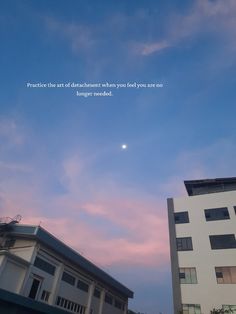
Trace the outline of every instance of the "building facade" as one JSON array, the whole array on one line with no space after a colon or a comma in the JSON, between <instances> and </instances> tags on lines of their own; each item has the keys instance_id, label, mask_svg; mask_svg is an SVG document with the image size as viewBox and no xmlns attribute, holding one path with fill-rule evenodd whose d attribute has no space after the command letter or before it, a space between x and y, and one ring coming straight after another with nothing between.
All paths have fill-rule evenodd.
<instances>
[{"instance_id":1,"label":"building facade","mask_svg":"<svg viewBox=\"0 0 236 314\"><path fill-rule=\"evenodd\" d=\"M60 309L67 312L83 314L126 314L128 306L128 298L133 298L133 292L119 282L69 247L56 238L40 226L25 225L12 223L2 223L0 226L0 290L19 295L32 301L43 303L51 307L52 310Z\"/></svg>"},{"instance_id":2,"label":"building facade","mask_svg":"<svg viewBox=\"0 0 236 314\"><path fill-rule=\"evenodd\" d=\"M220 178L216 179L185 181L185 185L188 193L188 197L174 198L167 199L168 207L168 212L170 245L173 293L174 313L195 314L210 314L210 310L217 309L229 310L236 313L236 241L235 237L236 231L236 178Z\"/></svg>"}]
</instances>

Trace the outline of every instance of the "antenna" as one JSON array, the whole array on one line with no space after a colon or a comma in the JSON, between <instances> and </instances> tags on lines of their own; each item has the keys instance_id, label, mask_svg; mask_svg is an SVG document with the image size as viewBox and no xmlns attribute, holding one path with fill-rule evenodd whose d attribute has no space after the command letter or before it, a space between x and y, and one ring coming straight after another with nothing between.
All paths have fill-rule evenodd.
<instances>
[{"instance_id":1,"label":"antenna","mask_svg":"<svg viewBox=\"0 0 236 314\"><path fill-rule=\"evenodd\" d=\"M18 214L12 219L12 223L19 223L21 221L22 217L22 216Z\"/></svg>"},{"instance_id":2,"label":"antenna","mask_svg":"<svg viewBox=\"0 0 236 314\"><path fill-rule=\"evenodd\" d=\"M21 220L21 215L17 215L13 218L9 217L0 217L0 231L6 230L7 228L12 226L13 225L18 224Z\"/></svg>"}]
</instances>

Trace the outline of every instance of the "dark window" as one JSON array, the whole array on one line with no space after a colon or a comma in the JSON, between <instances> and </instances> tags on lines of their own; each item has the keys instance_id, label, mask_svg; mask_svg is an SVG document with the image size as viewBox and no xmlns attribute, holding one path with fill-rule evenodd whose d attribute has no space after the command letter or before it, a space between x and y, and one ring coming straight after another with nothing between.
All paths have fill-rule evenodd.
<instances>
[{"instance_id":1,"label":"dark window","mask_svg":"<svg viewBox=\"0 0 236 314\"><path fill-rule=\"evenodd\" d=\"M45 290L44 289L41 296L41 300L44 300L42 301L48 302L50 294L50 292Z\"/></svg>"},{"instance_id":2,"label":"dark window","mask_svg":"<svg viewBox=\"0 0 236 314\"><path fill-rule=\"evenodd\" d=\"M178 238L176 239L177 251L186 251L193 250L192 242L192 238L190 237L184 237L182 238Z\"/></svg>"},{"instance_id":3,"label":"dark window","mask_svg":"<svg viewBox=\"0 0 236 314\"><path fill-rule=\"evenodd\" d=\"M189 212L186 211L182 212L174 213L174 216L175 224L189 223L189 218L188 213Z\"/></svg>"},{"instance_id":4,"label":"dark window","mask_svg":"<svg viewBox=\"0 0 236 314\"><path fill-rule=\"evenodd\" d=\"M69 283L69 284L74 286L75 284L75 277L74 277L66 272L63 272L62 279L62 281L64 281L68 283Z\"/></svg>"},{"instance_id":5,"label":"dark window","mask_svg":"<svg viewBox=\"0 0 236 314\"><path fill-rule=\"evenodd\" d=\"M105 296L105 302L112 305L113 300L112 296L106 293Z\"/></svg>"},{"instance_id":6,"label":"dark window","mask_svg":"<svg viewBox=\"0 0 236 314\"><path fill-rule=\"evenodd\" d=\"M34 263L34 267L35 266L40 269L52 275L54 275L56 267L42 259L38 257L37 256Z\"/></svg>"},{"instance_id":7,"label":"dark window","mask_svg":"<svg viewBox=\"0 0 236 314\"><path fill-rule=\"evenodd\" d=\"M61 297L59 295L56 302L56 305L59 305L61 302Z\"/></svg>"},{"instance_id":8,"label":"dark window","mask_svg":"<svg viewBox=\"0 0 236 314\"><path fill-rule=\"evenodd\" d=\"M216 277L219 278L223 278L223 273L218 271L216 271Z\"/></svg>"},{"instance_id":9,"label":"dark window","mask_svg":"<svg viewBox=\"0 0 236 314\"><path fill-rule=\"evenodd\" d=\"M32 284L29 294L29 298L34 299L35 299L40 285L40 280L34 278Z\"/></svg>"},{"instance_id":10,"label":"dark window","mask_svg":"<svg viewBox=\"0 0 236 314\"><path fill-rule=\"evenodd\" d=\"M122 307L122 303L118 300L115 299L115 306L116 308L121 309Z\"/></svg>"},{"instance_id":11,"label":"dark window","mask_svg":"<svg viewBox=\"0 0 236 314\"><path fill-rule=\"evenodd\" d=\"M236 248L236 244L235 235L233 234L228 234L224 235L213 235L209 236L210 239L211 249L225 249Z\"/></svg>"},{"instance_id":12,"label":"dark window","mask_svg":"<svg viewBox=\"0 0 236 314\"><path fill-rule=\"evenodd\" d=\"M221 208L205 209L205 215L206 221L210 221L221 220L230 219L229 212L227 207L223 207Z\"/></svg>"},{"instance_id":13,"label":"dark window","mask_svg":"<svg viewBox=\"0 0 236 314\"><path fill-rule=\"evenodd\" d=\"M80 280L78 280L77 287L78 288L81 290L86 291L84 292L88 292L89 286L88 284Z\"/></svg>"},{"instance_id":14,"label":"dark window","mask_svg":"<svg viewBox=\"0 0 236 314\"><path fill-rule=\"evenodd\" d=\"M98 298L100 298L100 295L101 293L96 287L94 291L94 296Z\"/></svg>"},{"instance_id":15,"label":"dark window","mask_svg":"<svg viewBox=\"0 0 236 314\"><path fill-rule=\"evenodd\" d=\"M181 273L180 271L179 276L180 279L185 279L185 273Z\"/></svg>"},{"instance_id":16,"label":"dark window","mask_svg":"<svg viewBox=\"0 0 236 314\"><path fill-rule=\"evenodd\" d=\"M236 215L236 206L234 206L234 209Z\"/></svg>"}]
</instances>

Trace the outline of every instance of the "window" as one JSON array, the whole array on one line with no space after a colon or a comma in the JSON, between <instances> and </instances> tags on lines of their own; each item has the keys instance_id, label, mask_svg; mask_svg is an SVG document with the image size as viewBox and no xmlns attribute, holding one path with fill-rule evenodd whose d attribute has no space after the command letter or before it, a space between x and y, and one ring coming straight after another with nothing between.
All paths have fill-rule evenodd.
<instances>
[{"instance_id":1,"label":"window","mask_svg":"<svg viewBox=\"0 0 236 314\"><path fill-rule=\"evenodd\" d=\"M62 279L62 281L64 281L68 283L73 286L75 285L75 277L74 277L68 273L67 272L63 272Z\"/></svg>"},{"instance_id":2,"label":"window","mask_svg":"<svg viewBox=\"0 0 236 314\"><path fill-rule=\"evenodd\" d=\"M201 314L201 308L199 304L183 304L182 306L183 310L183 314Z\"/></svg>"},{"instance_id":3,"label":"window","mask_svg":"<svg viewBox=\"0 0 236 314\"><path fill-rule=\"evenodd\" d=\"M36 299L37 294L40 287L41 281L41 280L34 278L33 279L30 291L28 297L32 299Z\"/></svg>"},{"instance_id":4,"label":"window","mask_svg":"<svg viewBox=\"0 0 236 314\"><path fill-rule=\"evenodd\" d=\"M224 235L213 235L209 236L211 247L213 249L225 249L236 248L236 244L235 235L233 234L228 234Z\"/></svg>"},{"instance_id":5,"label":"window","mask_svg":"<svg viewBox=\"0 0 236 314\"><path fill-rule=\"evenodd\" d=\"M235 284L236 282L236 266L231 266L233 267L224 266L226 267L215 267L215 270L217 282L219 284Z\"/></svg>"},{"instance_id":6,"label":"window","mask_svg":"<svg viewBox=\"0 0 236 314\"><path fill-rule=\"evenodd\" d=\"M180 212L174 213L174 216L175 224L189 223L189 219L188 212L186 211L182 212Z\"/></svg>"},{"instance_id":7,"label":"window","mask_svg":"<svg viewBox=\"0 0 236 314\"><path fill-rule=\"evenodd\" d=\"M78 288L81 290L86 291L84 292L88 292L89 286L88 284L80 280L78 280L77 287Z\"/></svg>"},{"instance_id":8,"label":"window","mask_svg":"<svg viewBox=\"0 0 236 314\"><path fill-rule=\"evenodd\" d=\"M99 291L96 287L94 290L94 295L96 298L100 298L101 293L100 290Z\"/></svg>"},{"instance_id":9,"label":"window","mask_svg":"<svg viewBox=\"0 0 236 314\"><path fill-rule=\"evenodd\" d=\"M121 309L122 309L122 302L118 301L120 300L115 299L115 304L114 304L116 308Z\"/></svg>"},{"instance_id":10,"label":"window","mask_svg":"<svg viewBox=\"0 0 236 314\"><path fill-rule=\"evenodd\" d=\"M206 221L210 221L221 220L230 219L229 212L227 207L224 207L220 208L206 209L204 210L205 214Z\"/></svg>"},{"instance_id":11,"label":"window","mask_svg":"<svg viewBox=\"0 0 236 314\"><path fill-rule=\"evenodd\" d=\"M51 275L54 275L56 267L44 260L38 257L36 257L34 264L34 266L46 272Z\"/></svg>"},{"instance_id":12,"label":"window","mask_svg":"<svg viewBox=\"0 0 236 314\"><path fill-rule=\"evenodd\" d=\"M112 305L113 301L113 300L112 296L106 293L105 296L105 302Z\"/></svg>"},{"instance_id":13,"label":"window","mask_svg":"<svg viewBox=\"0 0 236 314\"><path fill-rule=\"evenodd\" d=\"M184 237L182 238L178 238L176 239L177 251L184 251L193 250L192 242L192 238L190 237Z\"/></svg>"},{"instance_id":14,"label":"window","mask_svg":"<svg viewBox=\"0 0 236 314\"><path fill-rule=\"evenodd\" d=\"M197 284L197 281L196 268L179 268L179 273L180 283L183 284Z\"/></svg>"},{"instance_id":15,"label":"window","mask_svg":"<svg viewBox=\"0 0 236 314\"><path fill-rule=\"evenodd\" d=\"M230 314L236 314L236 305L223 305L222 307L224 311L226 311Z\"/></svg>"},{"instance_id":16,"label":"window","mask_svg":"<svg viewBox=\"0 0 236 314\"><path fill-rule=\"evenodd\" d=\"M44 289L41 296L41 300L44 300L42 301L48 302L50 294L50 292L45 290Z\"/></svg>"}]
</instances>

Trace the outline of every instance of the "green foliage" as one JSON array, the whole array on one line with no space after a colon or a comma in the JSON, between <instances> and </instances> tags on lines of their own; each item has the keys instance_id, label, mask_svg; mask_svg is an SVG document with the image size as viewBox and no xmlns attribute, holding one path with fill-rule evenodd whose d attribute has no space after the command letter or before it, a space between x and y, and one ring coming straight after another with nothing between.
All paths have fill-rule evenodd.
<instances>
[{"instance_id":1,"label":"green foliage","mask_svg":"<svg viewBox=\"0 0 236 314\"><path fill-rule=\"evenodd\" d=\"M212 308L214 309L210 311L210 314L231 314L233 313L232 309L228 308L230 309L226 309L220 308L221 309Z\"/></svg>"}]
</instances>

